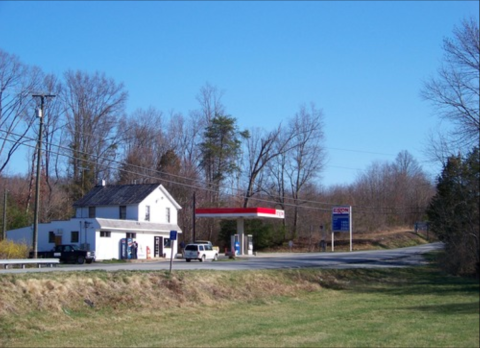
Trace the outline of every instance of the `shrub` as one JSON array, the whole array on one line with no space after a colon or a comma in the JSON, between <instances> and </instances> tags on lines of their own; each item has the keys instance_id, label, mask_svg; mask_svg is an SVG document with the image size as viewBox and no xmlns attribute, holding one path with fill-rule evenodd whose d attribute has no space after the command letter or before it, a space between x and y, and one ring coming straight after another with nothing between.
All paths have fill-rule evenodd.
<instances>
[{"instance_id":1,"label":"shrub","mask_svg":"<svg viewBox=\"0 0 480 348\"><path fill-rule=\"evenodd\" d=\"M12 241L6 240L2 240L4 241L0 241L0 259L22 259L28 257L29 250L29 246L23 243L16 243Z\"/></svg>"}]
</instances>

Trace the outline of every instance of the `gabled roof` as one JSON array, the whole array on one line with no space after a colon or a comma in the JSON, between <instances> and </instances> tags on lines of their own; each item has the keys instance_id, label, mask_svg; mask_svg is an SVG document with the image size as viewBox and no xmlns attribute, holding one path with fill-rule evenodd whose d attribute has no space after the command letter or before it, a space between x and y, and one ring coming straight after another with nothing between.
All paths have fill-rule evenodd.
<instances>
[{"instance_id":1,"label":"gabled roof","mask_svg":"<svg viewBox=\"0 0 480 348\"><path fill-rule=\"evenodd\" d=\"M77 208L91 206L127 205L132 204L139 204L156 189L162 185L158 184L143 184L121 185L97 185L83 197L74 203L73 207Z\"/></svg>"}]
</instances>

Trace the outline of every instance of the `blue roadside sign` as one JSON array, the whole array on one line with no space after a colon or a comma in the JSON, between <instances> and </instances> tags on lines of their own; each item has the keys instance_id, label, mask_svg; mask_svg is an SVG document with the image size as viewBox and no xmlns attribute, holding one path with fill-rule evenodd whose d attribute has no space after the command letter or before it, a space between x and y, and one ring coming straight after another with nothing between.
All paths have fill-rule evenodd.
<instances>
[{"instance_id":1,"label":"blue roadside sign","mask_svg":"<svg viewBox=\"0 0 480 348\"><path fill-rule=\"evenodd\" d=\"M332 232L350 232L351 212L350 207L348 206L342 206L338 207L333 207L332 212Z\"/></svg>"},{"instance_id":2,"label":"blue roadside sign","mask_svg":"<svg viewBox=\"0 0 480 348\"><path fill-rule=\"evenodd\" d=\"M175 230L171 230L170 233L170 240L177 240L177 231Z\"/></svg>"}]
</instances>

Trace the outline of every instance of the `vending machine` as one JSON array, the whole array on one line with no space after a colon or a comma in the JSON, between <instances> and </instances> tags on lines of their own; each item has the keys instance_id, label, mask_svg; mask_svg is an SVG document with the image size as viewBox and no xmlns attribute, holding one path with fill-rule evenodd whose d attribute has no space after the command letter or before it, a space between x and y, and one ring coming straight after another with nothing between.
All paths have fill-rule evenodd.
<instances>
[{"instance_id":1,"label":"vending machine","mask_svg":"<svg viewBox=\"0 0 480 348\"><path fill-rule=\"evenodd\" d=\"M131 259L132 257L132 246L133 240L130 238L122 238L120 241L120 258L123 259Z\"/></svg>"},{"instance_id":2,"label":"vending machine","mask_svg":"<svg viewBox=\"0 0 480 348\"><path fill-rule=\"evenodd\" d=\"M240 255L240 236L239 234L235 234L231 236L231 249L234 253L235 256Z\"/></svg>"}]
</instances>

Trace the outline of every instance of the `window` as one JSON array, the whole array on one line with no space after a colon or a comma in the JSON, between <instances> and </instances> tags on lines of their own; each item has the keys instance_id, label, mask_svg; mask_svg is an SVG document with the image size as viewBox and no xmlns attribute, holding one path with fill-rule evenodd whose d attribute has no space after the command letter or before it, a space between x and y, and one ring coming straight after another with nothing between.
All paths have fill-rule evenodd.
<instances>
[{"instance_id":1,"label":"window","mask_svg":"<svg viewBox=\"0 0 480 348\"><path fill-rule=\"evenodd\" d=\"M89 218L95 218L96 216L96 211L95 207L89 207Z\"/></svg>"},{"instance_id":2,"label":"window","mask_svg":"<svg viewBox=\"0 0 480 348\"><path fill-rule=\"evenodd\" d=\"M100 237L104 237L109 238L111 237L111 232L109 231L100 231Z\"/></svg>"},{"instance_id":3,"label":"window","mask_svg":"<svg viewBox=\"0 0 480 348\"><path fill-rule=\"evenodd\" d=\"M126 206L120 206L119 209L119 219L125 220L126 218Z\"/></svg>"},{"instance_id":4,"label":"window","mask_svg":"<svg viewBox=\"0 0 480 348\"><path fill-rule=\"evenodd\" d=\"M71 231L71 243L78 243L79 241L79 232L77 231Z\"/></svg>"},{"instance_id":5,"label":"window","mask_svg":"<svg viewBox=\"0 0 480 348\"><path fill-rule=\"evenodd\" d=\"M170 209L168 206L166 209L166 222L169 223L170 223Z\"/></svg>"},{"instance_id":6,"label":"window","mask_svg":"<svg viewBox=\"0 0 480 348\"><path fill-rule=\"evenodd\" d=\"M170 248L171 246L171 240L167 238L164 238L164 248Z\"/></svg>"},{"instance_id":7,"label":"window","mask_svg":"<svg viewBox=\"0 0 480 348\"><path fill-rule=\"evenodd\" d=\"M147 205L145 208L145 221L150 221L150 206Z\"/></svg>"},{"instance_id":8,"label":"window","mask_svg":"<svg viewBox=\"0 0 480 348\"><path fill-rule=\"evenodd\" d=\"M136 233L127 232L126 234L126 238L136 239Z\"/></svg>"},{"instance_id":9,"label":"window","mask_svg":"<svg viewBox=\"0 0 480 348\"><path fill-rule=\"evenodd\" d=\"M55 233L53 231L49 231L48 238L48 242L51 243L55 243Z\"/></svg>"}]
</instances>

